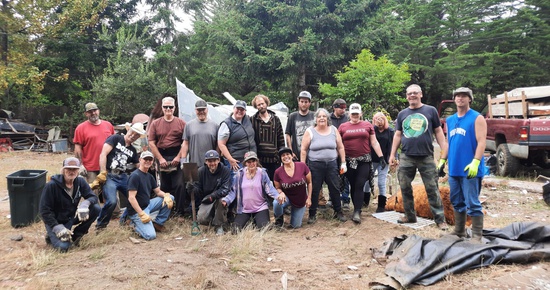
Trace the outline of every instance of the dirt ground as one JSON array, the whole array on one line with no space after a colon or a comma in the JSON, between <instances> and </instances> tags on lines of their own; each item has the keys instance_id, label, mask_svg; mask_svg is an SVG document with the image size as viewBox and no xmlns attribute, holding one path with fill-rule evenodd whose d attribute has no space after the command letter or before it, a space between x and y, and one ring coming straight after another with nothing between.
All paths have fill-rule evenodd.
<instances>
[{"instance_id":1,"label":"dirt ground","mask_svg":"<svg viewBox=\"0 0 550 290\"><path fill-rule=\"evenodd\" d=\"M379 277L384 277L384 266L372 258L371 249L381 247L385 241L395 236L415 234L436 239L442 232L431 226L417 230L376 219L372 215L376 206L372 204L362 215L363 221L359 226L350 221L342 223L329 219L329 212L315 224L297 230L267 231L248 230L238 235L216 236L211 228L201 226L201 235L191 236L191 220L170 220L166 223L168 231L159 235L155 241L133 243L130 238L137 238L130 229L120 227L116 221L111 222L107 230L97 234L93 228L78 247L63 255L49 249L44 242L44 228L41 222L22 228L11 228L9 217L10 209L6 178L1 178L0 186L0 289L70 289L74 288L125 289L283 289L282 281L286 279L288 289L369 289L368 283ZM486 199L484 206L486 213L485 228L503 227L515 221L534 221L548 223L550 219L550 208L542 199L540 184L522 181L488 178L482 194ZM429 287L414 286L410 289L550 289L550 261L533 264L496 265L451 276ZM62 161L68 154L21 152L0 153L0 175L5 176L21 169L46 169L49 176L58 172ZM24 238L20 241L11 240L20 235ZM542 284L534 281L545 277Z\"/></svg>"}]
</instances>

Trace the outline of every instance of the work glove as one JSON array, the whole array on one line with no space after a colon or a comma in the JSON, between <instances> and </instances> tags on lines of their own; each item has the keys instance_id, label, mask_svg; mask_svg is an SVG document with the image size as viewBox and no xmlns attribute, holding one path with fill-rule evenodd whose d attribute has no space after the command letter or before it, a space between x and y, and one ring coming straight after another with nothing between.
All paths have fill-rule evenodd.
<instances>
[{"instance_id":1,"label":"work glove","mask_svg":"<svg viewBox=\"0 0 550 290\"><path fill-rule=\"evenodd\" d=\"M142 212L137 215L140 217L141 222L145 224L150 222L151 220L150 216L146 213L143 210Z\"/></svg>"},{"instance_id":2,"label":"work glove","mask_svg":"<svg viewBox=\"0 0 550 290\"><path fill-rule=\"evenodd\" d=\"M89 218L89 211L90 201L86 200L85 200L81 202L77 210L77 214L79 221L84 222L88 220Z\"/></svg>"},{"instance_id":3,"label":"work glove","mask_svg":"<svg viewBox=\"0 0 550 290\"><path fill-rule=\"evenodd\" d=\"M164 196L162 206L166 206L169 208L167 209L172 209L173 205L174 205L174 201L172 199L170 194L169 193L165 193Z\"/></svg>"},{"instance_id":4,"label":"work glove","mask_svg":"<svg viewBox=\"0 0 550 290\"><path fill-rule=\"evenodd\" d=\"M83 166L85 165L81 165L79 171L79 175L84 176L82 177L86 177L87 175L87 171L85 167Z\"/></svg>"},{"instance_id":5,"label":"work glove","mask_svg":"<svg viewBox=\"0 0 550 290\"><path fill-rule=\"evenodd\" d=\"M437 168L439 178L440 177L444 177L446 174L444 170L445 168L446 159L440 159Z\"/></svg>"},{"instance_id":6,"label":"work glove","mask_svg":"<svg viewBox=\"0 0 550 290\"><path fill-rule=\"evenodd\" d=\"M341 163L340 170L339 174L340 172L340 176L341 175L345 174L347 171L347 167L345 162L343 163Z\"/></svg>"},{"instance_id":7,"label":"work glove","mask_svg":"<svg viewBox=\"0 0 550 290\"><path fill-rule=\"evenodd\" d=\"M62 224L58 224L52 228L52 230L55 234L61 241L66 242L70 241L71 237L73 233L63 225Z\"/></svg>"},{"instance_id":8,"label":"work glove","mask_svg":"<svg viewBox=\"0 0 550 290\"><path fill-rule=\"evenodd\" d=\"M471 163L467 165L464 169L464 172L467 172L467 178L470 179L476 177L477 175L480 162L480 160L474 158L471 162Z\"/></svg>"},{"instance_id":9,"label":"work glove","mask_svg":"<svg viewBox=\"0 0 550 290\"><path fill-rule=\"evenodd\" d=\"M96 178L92 183L90 186L92 190L94 190L98 189L106 182L107 176L107 171L101 171L100 174L98 174Z\"/></svg>"},{"instance_id":10,"label":"work glove","mask_svg":"<svg viewBox=\"0 0 550 290\"><path fill-rule=\"evenodd\" d=\"M381 170L384 170L386 168L387 164L383 156L380 156L382 157L378 157L380 158L380 162L379 162Z\"/></svg>"},{"instance_id":11,"label":"work glove","mask_svg":"<svg viewBox=\"0 0 550 290\"><path fill-rule=\"evenodd\" d=\"M208 194L210 195L206 195L202 200L201 203L205 204L209 204L213 203L216 199L216 197L212 194Z\"/></svg>"}]
</instances>

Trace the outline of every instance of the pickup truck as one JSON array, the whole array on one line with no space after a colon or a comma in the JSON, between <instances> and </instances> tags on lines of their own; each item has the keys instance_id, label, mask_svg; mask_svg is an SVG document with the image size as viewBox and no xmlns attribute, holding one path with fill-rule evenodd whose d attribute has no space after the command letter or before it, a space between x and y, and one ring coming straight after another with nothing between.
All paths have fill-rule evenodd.
<instances>
[{"instance_id":1,"label":"pickup truck","mask_svg":"<svg viewBox=\"0 0 550 290\"><path fill-rule=\"evenodd\" d=\"M550 146L550 86L518 88L495 97L488 96L488 111L486 116L487 126L487 141L486 150L496 153L497 165L496 171L498 175L504 176L515 175L521 165L530 166L534 164L546 169L550 168L549 154Z\"/></svg>"}]
</instances>

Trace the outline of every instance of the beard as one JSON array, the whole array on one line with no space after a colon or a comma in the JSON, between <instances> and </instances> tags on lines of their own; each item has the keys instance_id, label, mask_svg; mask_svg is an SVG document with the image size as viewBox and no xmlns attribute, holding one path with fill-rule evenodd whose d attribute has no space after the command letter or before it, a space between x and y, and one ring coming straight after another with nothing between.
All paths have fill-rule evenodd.
<instances>
[{"instance_id":1,"label":"beard","mask_svg":"<svg viewBox=\"0 0 550 290\"><path fill-rule=\"evenodd\" d=\"M88 120L93 123L97 122L99 120L99 116L95 115L93 115L89 117Z\"/></svg>"}]
</instances>

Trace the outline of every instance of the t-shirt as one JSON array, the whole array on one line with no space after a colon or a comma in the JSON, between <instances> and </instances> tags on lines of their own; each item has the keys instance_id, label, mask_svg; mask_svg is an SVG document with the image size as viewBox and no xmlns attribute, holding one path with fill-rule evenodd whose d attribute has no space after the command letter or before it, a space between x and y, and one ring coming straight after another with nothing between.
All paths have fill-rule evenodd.
<instances>
[{"instance_id":1,"label":"t-shirt","mask_svg":"<svg viewBox=\"0 0 550 290\"><path fill-rule=\"evenodd\" d=\"M140 169L133 171L128 180L128 190L130 191L137 190L136 199L139 205L142 210L146 208L149 204L151 196L153 189L157 188L158 186L154 178L151 174L142 171ZM133 215L137 213L132 206L127 206L128 214Z\"/></svg>"},{"instance_id":2,"label":"t-shirt","mask_svg":"<svg viewBox=\"0 0 550 290\"><path fill-rule=\"evenodd\" d=\"M295 167L293 176L289 176L286 172L283 166L277 168L274 174L274 180L281 184L282 189L286 196L294 207L300 208L304 207L307 199L307 186L306 177L310 171L306 164L302 162L294 162Z\"/></svg>"},{"instance_id":3,"label":"t-shirt","mask_svg":"<svg viewBox=\"0 0 550 290\"><path fill-rule=\"evenodd\" d=\"M200 165L204 164L205 160L204 158L205 154L208 150L215 150L217 146L217 140L218 124L211 120L207 120L206 122L202 122L197 119L192 119L185 127L183 134L183 140L188 140L188 161Z\"/></svg>"},{"instance_id":4,"label":"t-shirt","mask_svg":"<svg viewBox=\"0 0 550 290\"><path fill-rule=\"evenodd\" d=\"M291 135L291 143L292 149L295 155L300 159L301 145L302 140L306 129L314 125L314 113L310 111L303 117L299 112L295 112L291 113L288 119L286 127L285 134Z\"/></svg>"},{"instance_id":5,"label":"t-shirt","mask_svg":"<svg viewBox=\"0 0 550 290\"><path fill-rule=\"evenodd\" d=\"M242 193L242 197L243 213L256 213L268 209L268 207L265 197L264 199L262 188L261 172L259 169L251 180L244 176L241 185Z\"/></svg>"},{"instance_id":6,"label":"t-shirt","mask_svg":"<svg viewBox=\"0 0 550 290\"><path fill-rule=\"evenodd\" d=\"M401 143L402 147L401 152L409 156L433 156L433 133L435 128L441 127L441 125L437 111L433 106L423 105L419 108L413 109L408 108L399 112L396 122L396 130L401 131L402 133Z\"/></svg>"},{"instance_id":7,"label":"t-shirt","mask_svg":"<svg viewBox=\"0 0 550 290\"><path fill-rule=\"evenodd\" d=\"M163 149L171 148L176 147L180 147L182 143L182 137L184 129L186 124L185 121L179 118L175 117L172 121L168 122L163 117L153 121L149 128L148 136L148 140L155 142L156 147Z\"/></svg>"},{"instance_id":8,"label":"t-shirt","mask_svg":"<svg viewBox=\"0 0 550 290\"><path fill-rule=\"evenodd\" d=\"M371 152L370 136L375 134L373 125L367 121L360 121L359 123L353 124L350 122L342 123L338 129L338 130L342 138L345 150L346 157L354 158L362 156Z\"/></svg>"},{"instance_id":9,"label":"t-shirt","mask_svg":"<svg viewBox=\"0 0 550 290\"><path fill-rule=\"evenodd\" d=\"M126 172L128 168L128 164L135 164L139 162L139 158L135 147L131 145L125 146L125 141L123 135L110 135L105 142L113 147L107 156L107 162L106 166L108 171L115 170L123 172Z\"/></svg>"},{"instance_id":10,"label":"t-shirt","mask_svg":"<svg viewBox=\"0 0 550 290\"><path fill-rule=\"evenodd\" d=\"M88 121L79 124L75 130L73 142L82 146L82 163L88 171L100 171L99 158L106 138L114 134L114 129L111 123L102 119L99 125L95 125Z\"/></svg>"}]
</instances>

